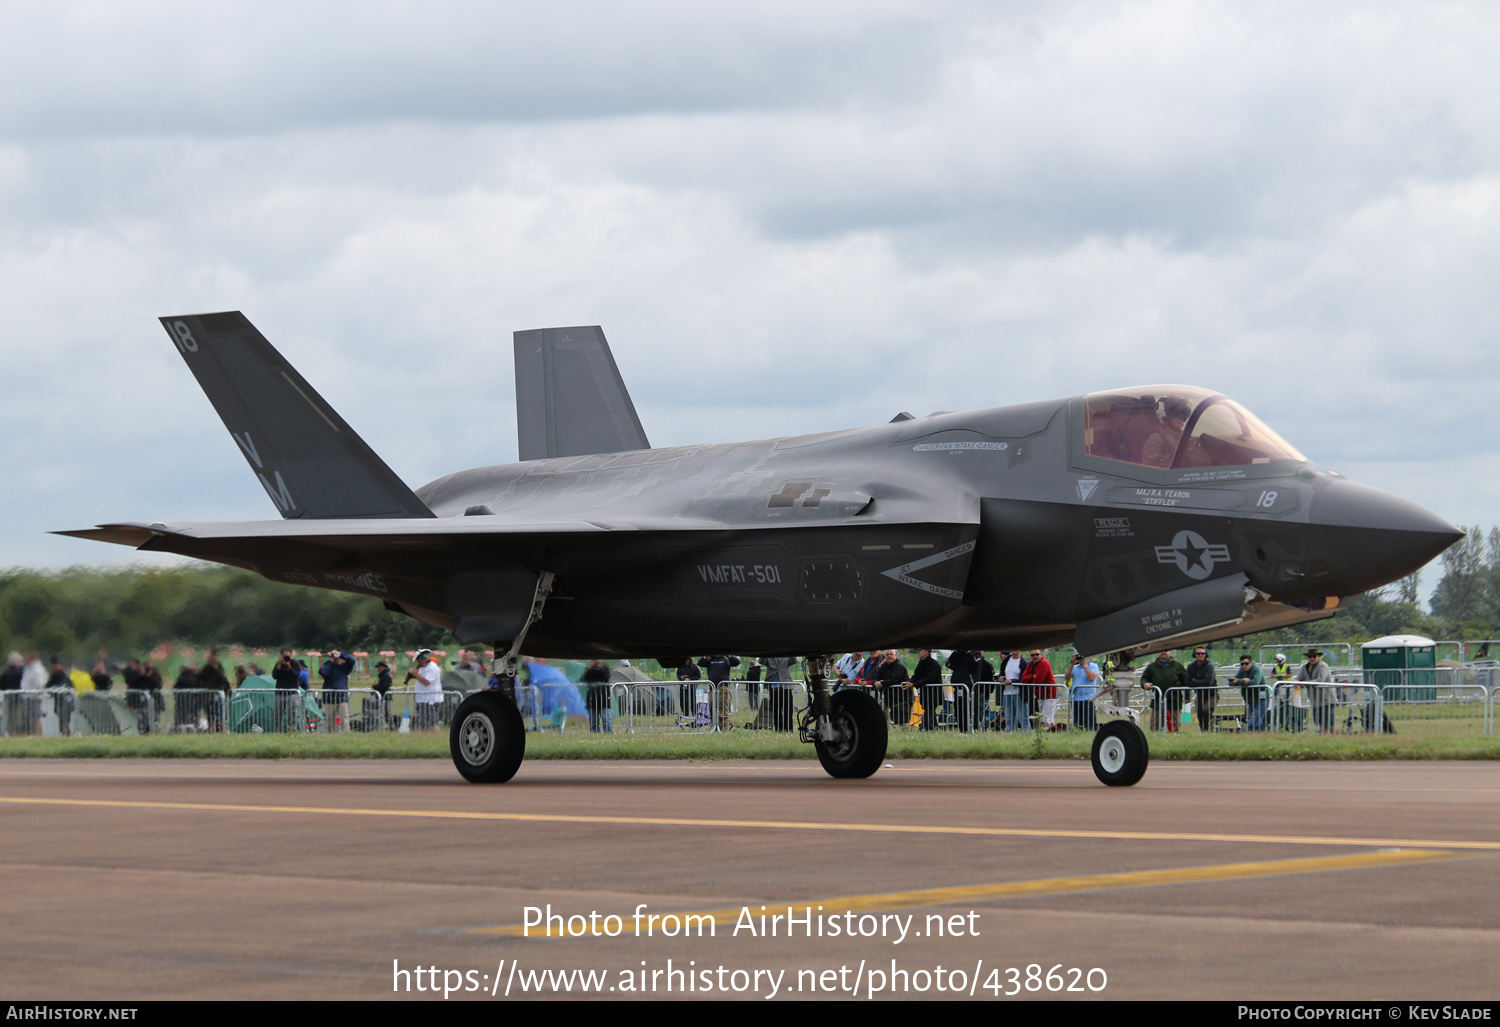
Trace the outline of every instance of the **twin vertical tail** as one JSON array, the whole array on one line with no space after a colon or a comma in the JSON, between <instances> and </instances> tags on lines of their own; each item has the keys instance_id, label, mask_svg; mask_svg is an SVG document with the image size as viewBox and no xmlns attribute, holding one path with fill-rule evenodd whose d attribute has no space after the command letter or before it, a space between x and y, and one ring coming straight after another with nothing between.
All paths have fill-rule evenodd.
<instances>
[{"instance_id":1,"label":"twin vertical tail","mask_svg":"<svg viewBox=\"0 0 1500 1027\"><path fill-rule=\"evenodd\" d=\"M516 331L514 335L519 460L587 455L649 449L649 444L600 326Z\"/></svg>"},{"instance_id":2,"label":"twin vertical tail","mask_svg":"<svg viewBox=\"0 0 1500 1027\"><path fill-rule=\"evenodd\" d=\"M303 377L282 357L240 311L229 312L161 318L161 322L283 518L376 518L433 517L432 513Z\"/></svg>"}]
</instances>

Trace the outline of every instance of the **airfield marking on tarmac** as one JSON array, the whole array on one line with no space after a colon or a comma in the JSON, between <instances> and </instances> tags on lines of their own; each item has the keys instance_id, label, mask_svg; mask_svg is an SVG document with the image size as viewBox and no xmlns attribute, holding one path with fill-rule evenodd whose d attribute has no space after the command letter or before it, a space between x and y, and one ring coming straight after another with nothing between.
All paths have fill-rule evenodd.
<instances>
[{"instance_id":1,"label":"airfield marking on tarmac","mask_svg":"<svg viewBox=\"0 0 1500 1027\"><path fill-rule=\"evenodd\" d=\"M1064 895L1180 884L1306 874L1474 858L1450 851L1404 849L1356 854L1041 879L968 886L958 886L887 893L766 903L761 908L770 913L783 906L806 906L856 912L938 906L998 899ZM464 929L457 933L497 936L528 937L522 924ZM682 917L713 917L717 920L736 919L749 904L734 908L664 914ZM552 938L548 932L535 937Z\"/></svg>"},{"instance_id":2,"label":"airfield marking on tarmac","mask_svg":"<svg viewBox=\"0 0 1500 1027\"><path fill-rule=\"evenodd\" d=\"M0 804L175 810L184 811L305 814L538 823L692 827L874 833L951 835L1008 838L1054 838L1155 841L1220 842L1240 844L1274 844L1369 847L1387 849L1444 849L1500 852L1500 841L1370 838L1280 835L945 826L933 825L814 822L520 813L476 811L286 806L0 796Z\"/></svg>"}]
</instances>

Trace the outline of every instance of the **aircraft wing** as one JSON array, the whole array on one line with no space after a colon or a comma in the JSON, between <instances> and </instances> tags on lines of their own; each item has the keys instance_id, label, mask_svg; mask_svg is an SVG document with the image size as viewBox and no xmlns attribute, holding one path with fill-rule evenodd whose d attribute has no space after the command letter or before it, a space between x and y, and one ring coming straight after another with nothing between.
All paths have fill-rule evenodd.
<instances>
[{"instance_id":1,"label":"aircraft wing","mask_svg":"<svg viewBox=\"0 0 1500 1027\"><path fill-rule=\"evenodd\" d=\"M532 606L540 570L593 577L647 572L700 551L715 566L755 548L754 535L784 535L790 526L776 523L743 524L681 516L618 516L550 520L491 514L437 518L290 519L273 521L116 523L56 533L124 545L144 551L166 552L252 570L272 580L374 595L396 609L453 631L462 642L514 639ZM904 553L899 545L886 562L901 564L882 574L943 605L956 603L978 524L947 522L940 516L923 521L869 518L870 527L887 529L881 539L910 537L935 553ZM851 517L791 526L791 531L821 533L830 526L858 524L862 518ZM933 563L941 564L938 584L928 580ZM815 561L804 570L811 575L821 569ZM828 560L824 577L839 570ZM891 543L869 548L893 550Z\"/></svg>"},{"instance_id":2,"label":"aircraft wing","mask_svg":"<svg viewBox=\"0 0 1500 1027\"><path fill-rule=\"evenodd\" d=\"M488 515L438 518L305 519L278 521L151 522L117 522L84 529L61 530L52 533L140 548L168 548L149 544L154 540L170 539L178 543L229 541L299 542L336 548L355 548L365 551L390 547L405 549L426 546L444 549L486 537L513 537L622 532L672 532L723 531L727 529L755 530L756 524L728 525L721 521L683 517L644 517L559 520L527 519Z\"/></svg>"},{"instance_id":3,"label":"aircraft wing","mask_svg":"<svg viewBox=\"0 0 1500 1027\"><path fill-rule=\"evenodd\" d=\"M495 518L408 519L404 518L361 519L357 521L325 520L214 522L123 522L99 525L93 528L57 531L56 534L149 549L153 539L212 542L230 540L250 542L254 540L300 542L337 547L349 546L366 549L395 545L406 547L426 541L455 540L491 535L547 534L610 531L611 527L586 521L552 522L515 522L495 523Z\"/></svg>"}]
</instances>

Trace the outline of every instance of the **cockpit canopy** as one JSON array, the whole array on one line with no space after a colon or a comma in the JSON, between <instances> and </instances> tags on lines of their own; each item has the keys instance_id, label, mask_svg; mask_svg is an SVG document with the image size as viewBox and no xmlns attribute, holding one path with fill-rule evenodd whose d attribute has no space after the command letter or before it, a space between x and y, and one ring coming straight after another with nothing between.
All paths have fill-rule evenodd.
<instances>
[{"instance_id":1,"label":"cockpit canopy","mask_svg":"<svg viewBox=\"0 0 1500 1027\"><path fill-rule=\"evenodd\" d=\"M1279 460L1306 461L1304 456L1238 403L1221 394L1192 386L1158 385L1089 394L1085 397L1084 452L1088 456L1159 469L1177 469L1260 465Z\"/></svg>"}]
</instances>

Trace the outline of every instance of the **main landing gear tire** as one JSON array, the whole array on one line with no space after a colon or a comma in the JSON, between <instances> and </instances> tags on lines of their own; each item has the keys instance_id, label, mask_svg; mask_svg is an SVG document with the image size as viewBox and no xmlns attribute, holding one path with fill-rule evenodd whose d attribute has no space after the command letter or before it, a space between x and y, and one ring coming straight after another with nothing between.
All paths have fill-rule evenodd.
<instances>
[{"instance_id":1,"label":"main landing gear tire","mask_svg":"<svg viewBox=\"0 0 1500 1027\"><path fill-rule=\"evenodd\" d=\"M820 763L828 774L835 778L867 778L879 770L886 755L888 740L888 721L884 712L872 697L862 692L847 690L834 694L830 700L832 708L830 719L838 738L834 743L815 739L815 747Z\"/></svg>"},{"instance_id":2,"label":"main landing gear tire","mask_svg":"<svg viewBox=\"0 0 1500 1027\"><path fill-rule=\"evenodd\" d=\"M525 725L516 705L498 692L482 691L471 695L462 702L455 715L450 731L450 752L455 766L464 778L473 783L502 783L510 780L520 767L525 754Z\"/></svg>"},{"instance_id":3,"label":"main landing gear tire","mask_svg":"<svg viewBox=\"0 0 1500 1027\"><path fill-rule=\"evenodd\" d=\"M1149 760L1149 749L1145 733L1128 719L1107 722L1099 728L1092 745L1091 762L1097 778L1107 786L1128 786L1136 784L1144 776Z\"/></svg>"}]
</instances>

